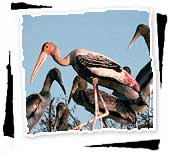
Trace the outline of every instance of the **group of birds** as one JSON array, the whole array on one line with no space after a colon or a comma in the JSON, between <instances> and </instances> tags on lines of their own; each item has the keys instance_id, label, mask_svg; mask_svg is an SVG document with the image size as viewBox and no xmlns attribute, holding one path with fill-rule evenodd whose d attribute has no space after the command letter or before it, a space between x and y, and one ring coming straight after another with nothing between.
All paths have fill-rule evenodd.
<instances>
[{"instance_id":1,"label":"group of birds","mask_svg":"<svg viewBox=\"0 0 172 154\"><path fill-rule=\"evenodd\" d=\"M92 129L95 129L96 120L100 120L101 124L101 127L104 127L104 121L108 118L112 119L121 123L122 124L127 124L129 123L136 124L137 120L137 113L146 111L149 106L147 99L153 92L152 86L153 82L153 74L151 66L151 60L142 68L135 79L131 76L131 69L127 66L122 68L118 63L111 59L101 54L91 51L84 49L76 49L69 53L66 57L62 58L60 54L60 49L55 44L50 42L43 43L42 49L34 69L31 76L30 82L32 82L39 69L40 69L45 60L47 56L51 55L55 62L62 66L67 66L72 65L73 68L77 73L79 75L74 78L72 87L67 104L62 102L57 105L56 112L56 118L54 126L56 130L69 130L69 125L67 122L69 115L69 111L68 104L70 103L71 97L79 105L83 106L88 111L94 114L94 117L88 121L79 125L73 129L81 130L85 126L89 123L92 123ZM26 116L28 123L29 133L38 123L46 108L50 104L51 98L50 90L52 82L55 80L59 83L65 95L66 93L62 80L60 70L54 68L49 71L47 75L42 89L40 93L30 95L26 99ZM150 53L150 30L148 26L143 24L138 25L135 33L129 45L129 49L132 46L139 36L143 36L148 48ZM99 89L99 85L107 88L113 90L112 94L106 92ZM93 89L87 87L87 82L93 85Z\"/></svg>"}]
</instances>

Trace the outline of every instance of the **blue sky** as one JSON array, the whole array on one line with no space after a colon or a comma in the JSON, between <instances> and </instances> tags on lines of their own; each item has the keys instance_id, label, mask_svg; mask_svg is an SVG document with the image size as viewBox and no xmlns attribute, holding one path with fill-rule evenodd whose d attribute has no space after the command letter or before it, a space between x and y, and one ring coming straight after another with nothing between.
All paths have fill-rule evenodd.
<instances>
[{"instance_id":1,"label":"blue sky","mask_svg":"<svg viewBox=\"0 0 172 154\"><path fill-rule=\"evenodd\" d=\"M54 43L60 47L62 57L66 56L71 50L78 48L84 48L90 50L92 50L105 55L118 62L122 66L129 66L132 71L132 75L135 77L139 71L149 60L149 53L146 45L143 38L141 36L131 49L128 49L128 45L135 32L137 25L142 23L143 24L149 25L149 13L142 11L129 10L127 11L117 10L115 11L110 11L104 12L79 14L63 15L46 15L34 17L28 15L23 17L23 24L22 41L23 53L24 57L23 66L25 69L25 87L27 96L33 93L38 92L42 89L42 86L45 79L46 75L51 68L56 67L60 69L62 73L63 81L67 92L67 96L69 95L72 84L74 78L77 74L76 73L71 66L67 67L63 67L55 63L51 57L48 57L44 64L39 71L36 76L32 84L29 83L31 74L33 70L38 57L40 53L41 49L43 43L49 41ZM77 106L76 114L83 123L86 119L87 120L93 116L88 113L81 107ZM51 90L52 96L59 96L64 94L57 83L54 83ZM111 93L112 91L104 88L99 88ZM71 107L76 103L72 102L69 107Z\"/></svg>"}]
</instances>

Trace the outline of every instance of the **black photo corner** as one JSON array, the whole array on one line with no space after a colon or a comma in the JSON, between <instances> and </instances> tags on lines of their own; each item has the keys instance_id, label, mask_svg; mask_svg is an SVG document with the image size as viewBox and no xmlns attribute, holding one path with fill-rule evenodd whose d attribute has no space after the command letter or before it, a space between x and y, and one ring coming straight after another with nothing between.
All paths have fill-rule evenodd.
<instances>
[{"instance_id":1,"label":"black photo corner","mask_svg":"<svg viewBox=\"0 0 172 154\"><path fill-rule=\"evenodd\" d=\"M14 122L13 107L13 75L11 73L11 53L9 50L9 63L6 68L7 68L7 73L8 71L7 75L8 79L7 80L7 90L6 103L5 118L4 122L3 129L4 136L8 136L14 138Z\"/></svg>"},{"instance_id":2,"label":"black photo corner","mask_svg":"<svg viewBox=\"0 0 172 154\"><path fill-rule=\"evenodd\" d=\"M152 150L157 150L159 149L159 145L160 141L159 139L155 140L149 140L141 141L131 142L115 143L105 144L99 145L95 145L85 146L88 147L108 147L106 148L110 147L114 147L127 148L142 148Z\"/></svg>"},{"instance_id":3,"label":"black photo corner","mask_svg":"<svg viewBox=\"0 0 172 154\"><path fill-rule=\"evenodd\" d=\"M163 61L163 52L165 37L165 28L167 21L167 15L163 15L158 13L157 16L157 23L158 39L159 55L159 65L160 77L160 81L162 87L162 77Z\"/></svg>"},{"instance_id":4,"label":"black photo corner","mask_svg":"<svg viewBox=\"0 0 172 154\"><path fill-rule=\"evenodd\" d=\"M27 3L22 2L14 3L12 1L11 6L11 10L15 10L26 9L35 9L48 8L52 8L52 6L40 5L29 4Z\"/></svg>"}]
</instances>

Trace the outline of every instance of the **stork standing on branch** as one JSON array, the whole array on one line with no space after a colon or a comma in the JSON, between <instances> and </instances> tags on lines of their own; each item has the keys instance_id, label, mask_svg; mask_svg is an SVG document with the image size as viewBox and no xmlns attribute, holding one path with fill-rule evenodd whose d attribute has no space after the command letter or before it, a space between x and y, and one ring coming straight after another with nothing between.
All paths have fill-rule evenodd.
<instances>
[{"instance_id":1,"label":"stork standing on branch","mask_svg":"<svg viewBox=\"0 0 172 154\"><path fill-rule=\"evenodd\" d=\"M106 93L106 92L99 90L99 92L103 98L106 104L106 106L109 112L109 115L103 119L108 118L113 119L113 120L125 125L129 123L136 124L137 116L137 112L145 110L144 108L143 108L139 110L135 111L132 109L132 105L130 101L126 100L121 100L114 96L114 95ZM68 105L71 100L71 98L79 105L83 106L88 112L94 113L95 108L94 103L94 90L92 89L88 89L87 87L87 83L85 80L78 76L76 76L73 81L73 83L69 97L68 101ZM78 129L80 130L89 123L91 123L94 121L92 120L89 121L79 125L73 129ZM101 99L98 99L99 107L100 112L105 112L105 109ZM147 103L145 102L141 102L145 104Z\"/></svg>"},{"instance_id":2,"label":"stork standing on branch","mask_svg":"<svg viewBox=\"0 0 172 154\"><path fill-rule=\"evenodd\" d=\"M48 55L51 55L53 58L59 65L66 66L72 65L73 68L78 74L80 76L88 82L92 84L93 86L94 93L95 111L95 115L93 119L93 124L92 128L94 129L96 120L104 117L108 116L109 113L105 103L98 89L98 85L100 85L110 89L115 89L120 93L131 99L136 99L140 98L139 91L140 93L140 86L134 78L126 71L122 68L120 66L118 63L103 55L95 52L84 49L76 49L69 53L66 57L62 58L60 53L60 49L55 44L50 42L47 42L43 44L41 53L40 54L35 67L32 73L30 81L31 82L45 60ZM99 110L98 103L98 96L100 97L101 101L103 104L105 109L105 113L100 115L98 111Z\"/></svg>"}]
</instances>

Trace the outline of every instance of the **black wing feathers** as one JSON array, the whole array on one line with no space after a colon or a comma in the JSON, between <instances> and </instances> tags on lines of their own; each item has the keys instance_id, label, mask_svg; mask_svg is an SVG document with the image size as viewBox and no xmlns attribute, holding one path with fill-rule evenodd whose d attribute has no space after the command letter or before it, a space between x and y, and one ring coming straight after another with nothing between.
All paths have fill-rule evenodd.
<instances>
[{"instance_id":1,"label":"black wing feathers","mask_svg":"<svg viewBox=\"0 0 172 154\"><path fill-rule=\"evenodd\" d=\"M112 61L111 61L107 58L100 55L94 56L93 56L89 54L87 55L78 55L77 57L77 61L81 64L88 67L97 67L106 68L113 69L118 72L121 72L122 70L120 66Z\"/></svg>"}]
</instances>

